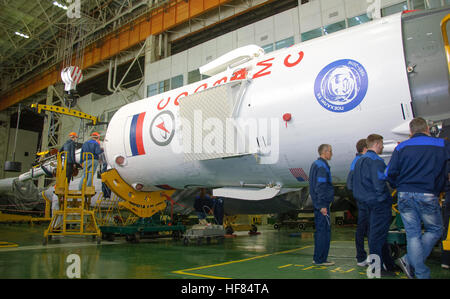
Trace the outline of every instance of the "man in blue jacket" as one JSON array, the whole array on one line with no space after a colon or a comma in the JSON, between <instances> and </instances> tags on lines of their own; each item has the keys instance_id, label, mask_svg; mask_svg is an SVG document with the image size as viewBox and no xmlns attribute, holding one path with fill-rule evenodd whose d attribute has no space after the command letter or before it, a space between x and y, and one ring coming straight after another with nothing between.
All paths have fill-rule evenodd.
<instances>
[{"instance_id":1,"label":"man in blue jacket","mask_svg":"<svg viewBox=\"0 0 450 299\"><path fill-rule=\"evenodd\" d=\"M80 163L84 163L83 175L79 184L79 188L81 191L83 182L85 178L86 172L88 173L87 178L86 186L92 186L92 176L91 171L95 175L96 170L99 162L99 156L103 151L100 146L99 140L100 134L94 131L91 135L91 140L87 141L83 144L82 149L80 155ZM88 153L93 153L93 160L87 155L87 161L83 160L84 153Z\"/></svg>"},{"instance_id":2,"label":"man in blue jacket","mask_svg":"<svg viewBox=\"0 0 450 299\"><path fill-rule=\"evenodd\" d=\"M369 214L368 209L364 201L359 201L356 197L355 199L358 209L357 226L355 234L355 239L356 253L357 265L362 267L367 265L367 253L364 248L364 239L368 236L369 220ZM347 179L347 189L351 191L353 190L353 174L356 163L359 159L362 156L367 153L367 148L366 139L361 139L356 143L356 148L357 152L355 157L351 164L349 173Z\"/></svg>"},{"instance_id":3,"label":"man in blue jacket","mask_svg":"<svg viewBox=\"0 0 450 299\"><path fill-rule=\"evenodd\" d=\"M316 230L314 236L314 252L313 263L317 265L331 266L335 264L334 262L327 261L330 245L331 237L330 214L330 207L334 197L334 191L332 183L330 168L327 161L331 160L332 154L332 147L328 144L323 144L319 146L318 151L320 157L311 165L309 176L309 190L314 207L315 226Z\"/></svg>"},{"instance_id":4,"label":"man in blue jacket","mask_svg":"<svg viewBox=\"0 0 450 299\"><path fill-rule=\"evenodd\" d=\"M446 163L449 158L449 144L443 139L431 137L427 123L423 118L414 118L409 125L411 138L399 144L394 151L386 171L389 182L398 190L398 206L406 232L407 242L407 254L398 260L399 265L409 278L413 277L414 270L416 278L430 278L430 269L424 264L436 243L442 235L443 227L438 197L444 189L446 177ZM422 221L425 229L422 235Z\"/></svg>"},{"instance_id":5,"label":"man in blue jacket","mask_svg":"<svg viewBox=\"0 0 450 299\"><path fill-rule=\"evenodd\" d=\"M385 162L379 155L383 150L383 136L376 134L372 134L367 137L366 141L368 150L355 164L353 178L353 193L356 199L364 203L367 207L369 215L369 232L368 239L370 255L374 255L378 256L380 261L379 268L382 274L389 274L381 267L386 266L386 270L390 271L394 271L394 263L389 254L387 242L387 237L392 218L392 198L389 191L384 173L386 168Z\"/></svg>"}]
</instances>

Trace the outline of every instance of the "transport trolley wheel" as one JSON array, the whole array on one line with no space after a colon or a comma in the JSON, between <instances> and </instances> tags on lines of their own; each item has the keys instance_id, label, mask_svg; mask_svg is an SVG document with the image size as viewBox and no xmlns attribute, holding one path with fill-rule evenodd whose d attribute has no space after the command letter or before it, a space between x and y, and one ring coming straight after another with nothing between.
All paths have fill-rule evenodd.
<instances>
[{"instance_id":1,"label":"transport trolley wheel","mask_svg":"<svg viewBox=\"0 0 450 299\"><path fill-rule=\"evenodd\" d=\"M140 232L136 232L134 235L133 243L139 243L141 238L141 236Z\"/></svg>"}]
</instances>

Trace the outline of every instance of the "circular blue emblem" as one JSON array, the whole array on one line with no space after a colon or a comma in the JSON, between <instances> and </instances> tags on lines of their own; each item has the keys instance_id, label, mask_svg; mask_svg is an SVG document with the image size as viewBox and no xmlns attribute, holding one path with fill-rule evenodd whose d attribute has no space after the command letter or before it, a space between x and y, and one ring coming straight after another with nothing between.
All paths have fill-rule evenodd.
<instances>
[{"instance_id":1,"label":"circular blue emblem","mask_svg":"<svg viewBox=\"0 0 450 299\"><path fill-rule=\"evenodd\" d=\"M321 70L316 79L314 89L316 99L324 108L333 112L346 112L351 110L361 103L366 94L368 86L368 77L365 68L357 61L349 59L342 59L329 64Z\"/></svg>"}]
</instances>

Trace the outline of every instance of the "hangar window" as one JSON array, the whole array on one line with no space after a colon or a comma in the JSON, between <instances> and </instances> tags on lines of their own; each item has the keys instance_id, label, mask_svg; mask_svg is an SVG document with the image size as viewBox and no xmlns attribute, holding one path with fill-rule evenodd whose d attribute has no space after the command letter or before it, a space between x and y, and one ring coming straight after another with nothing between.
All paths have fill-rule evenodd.
<instances>
[{"instance_id":1,"label":"hangar window","mask_svg":"<svg viewBox=\"0 0 450 299\"><path fill-rule=\"evenodd\" d=\"M382 8L381 13L382 17L384 17L390 15L406 10L408 10L408 6L406 2L407 1L400 3L388 7Z\"/></svg>"},{"instance_id":2,"label":"hangar window","mask_svg":"<svg viewBox=\"0 0 450 299\"><path fill-rule=\"evenodd\" d=\"M440 0L427 0L429 1L425 1L426 8L429 9L441 7L441 5L442 5Z\"/></svg>"},{"instance_id":3,"label":"hangar window","mask_svg":"<svg viewBox=\"0 0 450 299\"><path fill-rule=\"evenodd\" d=\"M180 75L173 77L170 79L164 80L157 83L154 83L147 86L147 97L153 96L182 86L184 85L183 75Z\"/></svg>"},{"instance_id":4,"label":"hangar window","mask_svg":"<svg viewBox=\"0 0 450 299\"><path fill-rule=\"evenodd\" d=\"M170 88L170 80L168 79L166 80L160 81L158 84L158 93L163 93L169 90Z\"/></svg>"},{"instance_id":5,"label":"hangar window","mask_svg":"<svg viewBox=\"0 0 450 299\"><path fill-rule=\"evenodd\" d=\"M183 75L177 75L179 76L172 77L171 80L171 84L170 89L175 89L183 86Z\"/></svg>"},{"instance_id":6,"label":"hangar window","mask_svg":"<svg viewBox=\"0 0 450 299\"><path fill-rule=\"evenodd\" d=\"M324 33L325 35L328 34L339 31L340 30L345 29L346 27L345 21L341 21L339 22L325 26L324 27Z\"/></svg>"},{"instance_id":7,"label":"hangar window","mask_svg":"<svg viewBox=\"0 0 450 299\"><path fill-rule=\"evenodd\" d=\"M190 71L188 74L188 84L190 84L201 80L201 75L199 71L199 69L195 69L197 70Z\"/></svg>"},{"instance_id":8,"label":"hangar window","mask_svg":"<svg viewBox=\"0 0 450 299\"><path fill-rule=\"evenodd\" d=\"M294 45L294 37L289 37L289 38L278 41L275 44L275 48L276 50L289 47L293 45Z\"/></svg>"},{"instance_id":9,"label":"hangar window","mask_svg":"<svg viewBox=\"0 0 450 299\"><path fill-rule=\"evenodd\" d=\"M153 96L158 94L158 83L154 83L147 86L147 97Z\"/></svg>"},{"instance_id":10,"label":"hangar window","mask_svg":"<svg viewBox=\"0 0 450 299\"><path fill-rule=\"evenodd\" d=\"M322 28L318 28L310 31L305 32L301 34L302 41L306 41L312 39L322 36Z\"/></svg>"},{"instance_id":11,"label":"hangar window","mask_svg":"<svg viewBox=\"0 0 450 299\"><path fill-rule=\"evenodd\" d=\"M274 49L274 48L273 44L267 44L269 45L262 46L262 48L265 52L266 53L272 52Z\"/></svg>"},{"instance_id":12,"label":"hangar window","mask_svg":"<svg viewBox=\"0 0 450 299\"><path fill-rule=\"evenodd\" d=\"M200 74L199 68L195 70L188 73L188 81L187 83L189 84L202 80L209 78L211 76L205 75Z\"/></svg>"},{"instance_id":13,"label":"hangar window","mask_svg":"<svg viewBox=\"0 0 450 299\"><path fill-rule=\"evenodd\" d=\"M424 0L410 0L410 8L413 9L425 9L425 4Z\"/></svg>"},{"instance_id":14,"label":"hangar window","mask_svg":"<svg viewBox=\"0 0 450 299\"><path fill-rule=\"evenodd\" d=\"M372 20L367 14L363 14L352 18L348 18L348 26L350 27L358 25L363 23L368 22Z\"/></svg>"}]
</instances>

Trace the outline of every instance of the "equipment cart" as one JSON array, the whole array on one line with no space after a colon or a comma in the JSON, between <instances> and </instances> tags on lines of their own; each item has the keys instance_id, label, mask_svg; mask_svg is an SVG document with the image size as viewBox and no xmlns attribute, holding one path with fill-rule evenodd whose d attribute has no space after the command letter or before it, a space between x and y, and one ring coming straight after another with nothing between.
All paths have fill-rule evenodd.
<instances>
[{"instance_id":1,"label":"equipment cart","mask_svg":"<svg viewBox=\"0 0 450 299\"><path fill-rule=\"evenodd\" d=\"M215 224L205 225L199 224L193 226L189 229L188 229L184 235L183 240L184 245L188 245L191 242L195 240L197 245L201 245L204 239L208 243L206 244L210 244L212 240L217 240L218 242L222 242L225 236L225 231L222 225L213 225Z\"/></svg>"},{"instance_id":2,"label":"equipment cart","mask_svg":"<svg viewBox=\"0 0 450 299\"><path fill-rule=\"evenodd\" d=\"M181 239L182 235L186 231L186 227L180 223L172 224L174 223L166 223L162 221L159 212L151 217L147 218L139 218L134 224L123 226L99 226L102 233L102 238L110 241L114 241L115 236L125 236L127 241L137 243L142 239L147 238L155 238L168 237L170 232L173 239L177 240Z\"/></svg>"}]
</instances>

